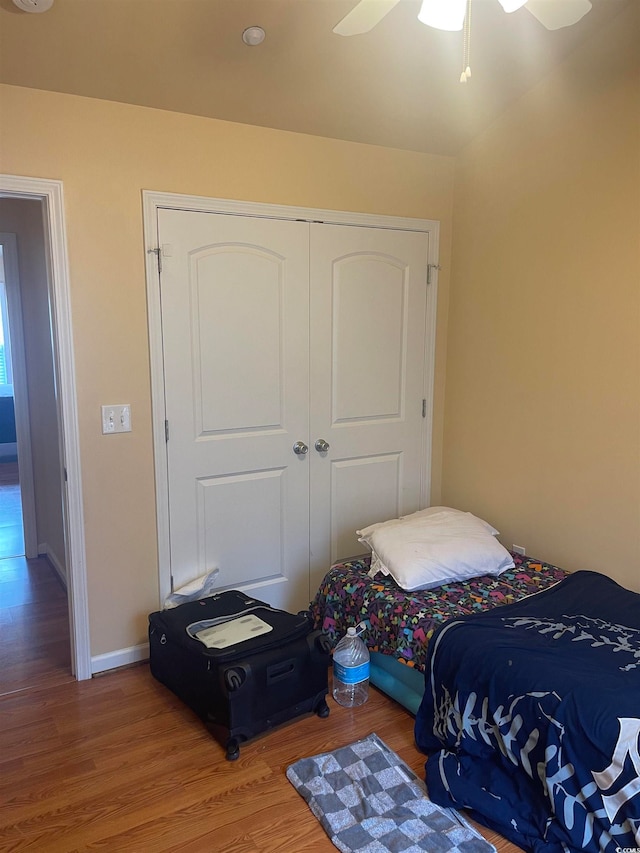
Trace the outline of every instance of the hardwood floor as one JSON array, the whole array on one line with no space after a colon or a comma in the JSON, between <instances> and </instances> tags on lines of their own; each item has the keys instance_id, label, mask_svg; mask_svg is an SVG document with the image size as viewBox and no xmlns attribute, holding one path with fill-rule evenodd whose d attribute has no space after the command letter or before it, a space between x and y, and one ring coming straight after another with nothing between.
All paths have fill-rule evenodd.
<instances>
[{"instance_id":1,"label":"hardwood floor","mask_svg":"<svg viewBox=\"0 0 640 853\"><path fill-rule=\"evenodd\" d=\"M66 593L56 573L45 558L30 560L22 557L0 559L0 696L15 692L41 688L74 681L71 671L68 607Z\"/></svg>"},{"instance_id":2,"label":"hardwood floor","mask_svg":"<svg viewBox=\"0 0 640 853\"><path fill-rule=\"evenodd\" d=\"M0 558L20 556L25 553L18 466L16 462L0 462Z\"/></svg>"},{"instance_id":3,"label":"hardwood floor","mask_svg":"<svg viewBox=\"0 0 640 853\"><path fill-rule=\"evenodd\" d=\"M324 720L309 715L242 745L238 761L226 762L224 751L187 707L151 677L147 665L142 664L93 679L21 691L0 697L0 851L34 850L55 853L96 850L124 853L317 853L336 851L320 825L285 776L287 766L300 758L335 748L375 732L421 775L424 759L413 743L413 718L402 708L372 687L365 707L344 710L329 698L330 716ZM482 831L502 853L519 850L486 829Z\"/></svg>"},{"instance_id":4,"label":"hardwood floor","mask_svg":"<svg viewBox=\"0 0 640 853\"><path fill-rule=\"evenodd\" d=\"M25 559L19 481L17 463L1 463L0 471L0 695L72 681L67 597L66 592L53 568L45 558Z\"/></svg>"},{"instance_id":5,"label":"hardwood floor","mask_svg":"<svg viewBox=\"0 0 640 853\"><path fill-rule=\"evenodd\" d=\"M209 734L193 713L151 676L146 663L79 683L71 675L66 593L46 559L0 558L0 851L35 851L39 853L71 853L94 850L122 853L326 853L336 850L317 820L284 775L287 767L298 759L345 745L374 731L421 776L425 758L414 748L412 715L372 687L367 705L357 709L343 709L328 698L331 712L327 720L307 716L242 745L238 762L227 762L224 750ZM501 853L514 853L519 849L490 831L480 829Z\"/></svg>"}]
</instances>

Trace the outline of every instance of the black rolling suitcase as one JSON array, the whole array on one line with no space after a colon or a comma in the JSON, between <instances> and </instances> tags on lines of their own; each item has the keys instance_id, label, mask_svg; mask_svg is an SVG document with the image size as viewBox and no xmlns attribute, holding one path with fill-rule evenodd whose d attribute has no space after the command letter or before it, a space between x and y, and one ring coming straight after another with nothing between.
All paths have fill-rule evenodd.
<instances>
[{"instance_id":1,"label":"black rolling suitcase","mask_svg":"<svg viewBox=\"0 0 640 853\"><path fill-rule=\"evenodd\" d=\"M211 732L226 748L228 760L238 758L240 743L272 727L308 712L314 712L323 718L330 713L326 701L331 646L325 635L313 629L306 613L296 615L272 608L266 603L232 590L170 609L152 613L149 617L150 663L152 675L176 694L204 721Z\"/></svg>"}]
</instances>

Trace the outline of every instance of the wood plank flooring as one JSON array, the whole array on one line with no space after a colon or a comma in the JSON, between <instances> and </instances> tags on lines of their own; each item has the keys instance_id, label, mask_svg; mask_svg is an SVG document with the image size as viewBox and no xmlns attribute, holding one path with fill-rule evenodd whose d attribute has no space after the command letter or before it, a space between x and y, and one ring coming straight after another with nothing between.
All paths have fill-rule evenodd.
<instances>
[{"instance_id":1,"label":"wood plank flooring","mask_svg":"<svg viewBox=\"0 0 640 853\"><path fill-rule=\"evenodd\" d=\"M15 462L0 462L0 558L19 556L24 555L25 551L18 466Z\"/></svg>"},{"instance_id":2,"label":"wood plank flooring","mask_svg":"<svg viewBox=\"0 0 640 853\"><path fill-rule=\"evenodd\" d=\"M66 592L53 568L45 558L30 560L22 557L0 559L0 696L18 691L36 689L74 681L71 671L69 624Z\"/></svg>"},{"instance_id":3,"label":"wood plank flooring","mask_svg":"<svg viewBox=\"0 0 640 853\"><path fill-rule=\"evenodd\" d=\"M356 709L342 709L329 696L330 716L324 720L309 715L242 745L238 762L226 762L224 749L213 739L193 713L151 676L146 663L78 683L71 675L66 593L53 569L45 559L32 560L16 557L0 560L0 852L71 853L99 850L116 853L330 853L336 850L305 803L285 777L286 768L300 758L343 746L374 731L421 776L424 762L413 741L413 717L400 706L372 687L367 705ZM488 830L480 829L501 853L516 853L518 848Z\"/></svg>"},{"instance_id":4,"label":"wood plank flooring","mask_svg":"<svg viewBox=\"0 0 640 853\"><path fill-rule=\"evenodd\" d=\"M18 467L17 463L0 463L0 695L72 681L67 596L58 576L46 558L25 559Z\"/></svg>"},{"instance_id":5,"label":"wood plank flooring","mask_svg":"<svg viewBox=\"0 0 640 853\"><path fill-rule=\"evenodd\" d=\"M29 850L48 853L99 850L121 853L325 853L336 851L319 824L285 776L287 766L302 757L330 750L375 732L422 776L424 758L414 746L412 716L373 687L366 706L346 710L328 699L332 714L325 720L309 715L242 745L238 761L227 762L224 751L189 709L151 677L146 663L83 682L72 682L0 696L0 851ZM519 849L487 830L482 831L502 853L511 853Z\"/></svg>"}]
</instances>

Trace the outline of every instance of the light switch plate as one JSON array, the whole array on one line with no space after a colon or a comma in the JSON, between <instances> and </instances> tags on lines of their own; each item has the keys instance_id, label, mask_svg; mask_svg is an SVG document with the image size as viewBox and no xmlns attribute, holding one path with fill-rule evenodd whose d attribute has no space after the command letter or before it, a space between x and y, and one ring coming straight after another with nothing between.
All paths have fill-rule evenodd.
<instances>
[{"instance_id":1,"label":"light switch plate","mask_svg":"<svg viewBox=\"0 0 640 853\"><path fill-rule=\"evenodd\" d=\"M101 407L102 415L102 433L107 434L127 432L131 431L131 408L129 404L121 404L117 405L106 405Z\"/></svg>"}]
</instances>

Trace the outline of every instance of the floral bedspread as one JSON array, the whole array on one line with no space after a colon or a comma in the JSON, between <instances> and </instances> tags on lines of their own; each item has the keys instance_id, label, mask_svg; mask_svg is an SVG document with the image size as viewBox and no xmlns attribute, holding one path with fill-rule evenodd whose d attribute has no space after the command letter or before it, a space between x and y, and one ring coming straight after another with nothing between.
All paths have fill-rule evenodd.
<instances>
[{"instance_id":1,"label":"floral bedspread","mask_svg":"<svg viewBox=\"0 0 640 853\"><path fill-rule=\"evenodd\" d=\"M436 628L450 618L508 604L552 586L569 575L566 571L541 561L512 553L515 567L504 571L499 577L483 576L465 582L447 584L434 589L410 593L402 590L390 576L367 577L371 561L368 556L334 564L325 577L310 607L315 627L321 629L335 646L348 627L365 621L368 629L362 636L370 650L391 655L403 663L424 672L427 645Z\"/></svg>"}]
</instances>

